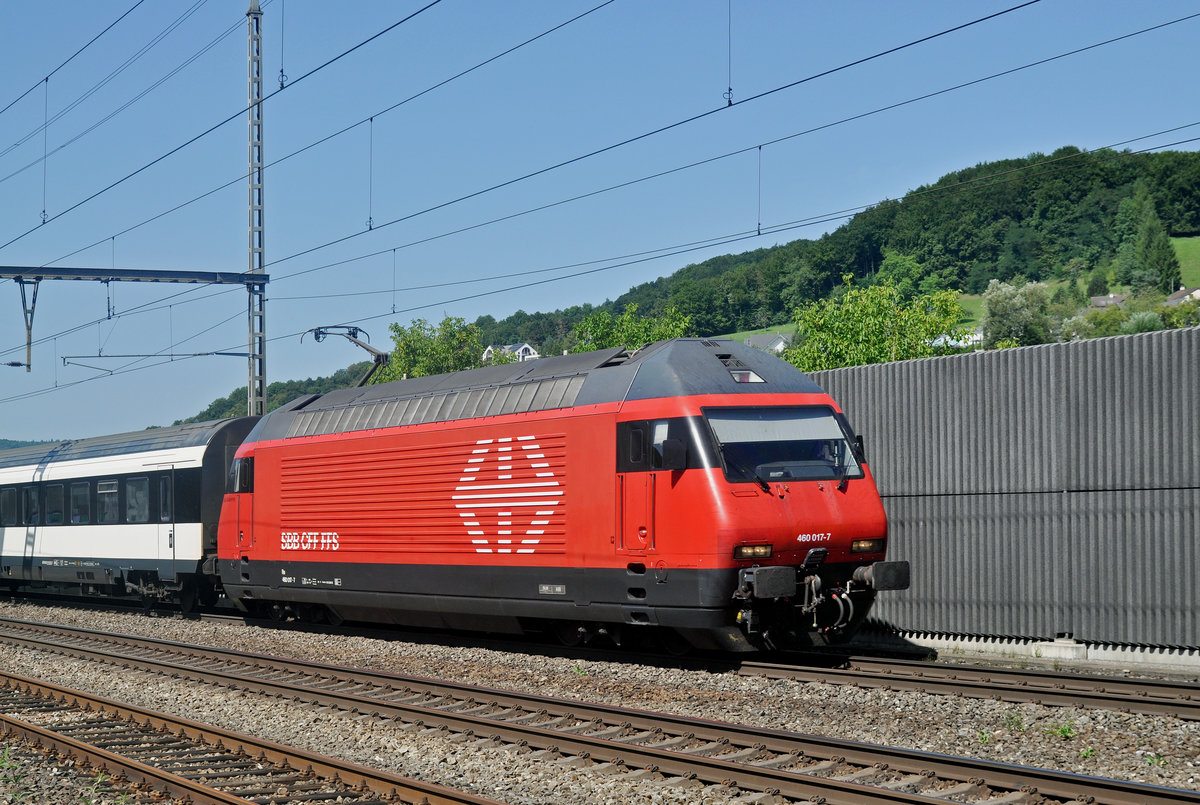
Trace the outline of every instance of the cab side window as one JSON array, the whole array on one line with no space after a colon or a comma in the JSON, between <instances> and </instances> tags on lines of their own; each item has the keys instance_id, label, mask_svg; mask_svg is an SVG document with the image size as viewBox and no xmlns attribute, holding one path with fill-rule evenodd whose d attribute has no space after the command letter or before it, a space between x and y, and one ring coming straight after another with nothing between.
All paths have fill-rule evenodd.
<instances>
[{"instance_id":1,"label":"cab side window","mask_svg":"<svg viewBox=\"0 0 1200 805\"><path fill-rule=\"evenodd\" d=\"M253 457L234 459L231 465L227 488L228 493L244 493L253 492Z\"/></svg>"}]
</instances>

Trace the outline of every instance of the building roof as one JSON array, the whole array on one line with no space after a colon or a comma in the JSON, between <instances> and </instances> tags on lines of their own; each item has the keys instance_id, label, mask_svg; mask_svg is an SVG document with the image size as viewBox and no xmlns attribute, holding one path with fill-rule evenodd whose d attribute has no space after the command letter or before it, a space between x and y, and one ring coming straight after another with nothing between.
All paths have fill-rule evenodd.
<instances>
[{"instance_id":1,"label":"building roof","mask_svg":"<svg viewBox=\"0 0 1200 805\"><path fill-rule=\"evenodd\" d=\"M1129 298L1130 294L1109 294L1104 296L1100 296L1090 297L1090 306L1096 308L1121 307L1125 301Z\"/></svg>"},{"instance_id":2,"label":"building roof","mask_svg":"<svg viewBox=\"0 0 1200 805\"><path fill-rule=\"evenodd\" d=\"M1189 300L1200 300L1200 287L1186 288L1181 287L1179 290L1167 296L1164 304L1171 305L1177 305Z\"/></svg>"}]
</instances>

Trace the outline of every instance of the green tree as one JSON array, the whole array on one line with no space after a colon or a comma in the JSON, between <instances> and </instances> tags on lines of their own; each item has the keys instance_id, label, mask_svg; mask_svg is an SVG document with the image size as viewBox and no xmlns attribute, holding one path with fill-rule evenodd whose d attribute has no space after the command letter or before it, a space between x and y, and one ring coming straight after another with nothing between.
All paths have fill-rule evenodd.
<instances>
[{"instance_id":1,"label":"green tree","mask_svg":"<svg viewBox=\"0 0 1200 805\"><path fill-rule=\"evenodd\" d=\"M1042 283L1028 283L1012 285L993 279L984 295L981 326L984 349L997 349L999 342L1014 342L1018 347L1046 343L1052 340L1055 323L1051 310L1051 299L1046 285Z\"/></svg>"},{"instance_id":2,"label":"green tree","mask_svg":"<svg viewBox=\"0 0 1200 805\"><path fill-rule=\"evenodd\" d=\"M942 344L962 338L966 332L958 325L964 316L956 291L945 291L904 300L900 291L890 285L855 286L852 275L843 275L845 290L839 298L821 300L798 309L795 314L797 344L782 356L805 372L931 356L955 350Z\"/></svg>"},{"instance_id":3,"label":"green tree","mask_svg":"<svg viewBox=\"0 0 1200 805\"><path fill-rule=\"evenodd\" d=\"M1103 296L1109 294L1109 288L1107 276L1107 272L1101 268L1096 268L1092 272L1089 278L1086 292L1088 297Z\"/></svg>"},{"instance_id":4,"label":"green tree","mask_svg":"<svg viewBox=\"0 0 1200 805\"><path fill-rule=\"evenodd\" d=\"M1200 301L1190 301L1170 306L1161 306L1159 311L1164 321L1165 326L1169 328L1179 328L1200 325Z\"/></svg>"},{"instance_id":5,"label":"green tree","mask_svg":"<svg viewBox=\"0 0 1200 805\"><path fill-rule=\"evenodd\" d=\"M395 322L389 326L394 344L388 364L372 378L372 383L382 383L400 379L431 375L480 367L484 348L479 325L452 317L446 317L437 327L418 317L406 328Z\"/></svg>"},{"instance_id":6,"label":"green tree","mask_svg":"<svg viewBox=\"0 0 1200 805\"><path fill-rule=\"evenodd\" d=\"M619 316L614 316L607 310L598 311L586 317L575 326L574 335L576 342L571 351L576 353L615 347L637 348L649 343L690 335L692 331L691 317L681 313L673 306L667 307L663 316L637 316L638 304L629 304Z\"/></svg>"},{"instance_id":7,"label":"green tree","mask_svg":"<svg viewBox=\"0 0 1200 805\"><path fill-rule=\"evenodd\" d=\"M1182 283L1181 267L1167 233L1157 215L1151 210L1144 222L1139 234L1137 257L1139 268L1151 272L1155 277L1157 290L1167 296L1178 289Z\"/></svg>"},{"instance_id":8,"label":"green tree","mask_svg":"<svg viewBox=\"0 0 1200 805\"><path fill-rule=\"evenodd\" d=\"M1152 311L1143 311L1132 314L1119 328L1120 334L1130 334L1150 332L1164 329L1165 325L1162 317L1159 313Z\"/></svg>"},{"instance_id":9,"label":"green tree","mask_svg":"<svg viewBox=\"0 0 1200 805\"><path fill-rule=\"evenodd\" d=\"M892 285L900 293L902 300L908 300L918 295L919 287L925 275L925 268L913 257L889 249L884 251L884 258L874 279L873 284L882 285Z\"/></svg>"}]
</instances>

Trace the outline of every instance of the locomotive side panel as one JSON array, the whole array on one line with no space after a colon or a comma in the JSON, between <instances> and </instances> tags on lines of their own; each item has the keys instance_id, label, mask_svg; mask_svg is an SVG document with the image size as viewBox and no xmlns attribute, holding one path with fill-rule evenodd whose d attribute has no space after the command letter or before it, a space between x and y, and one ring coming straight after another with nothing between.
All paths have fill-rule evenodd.
<instances>
[{"instance_id":1,"label":"locomotive side panel","mask_svg":"<svg viewBox=\"0 0 1200 805\"><path fill-rule=\"evenodd\" d=\"M345 617L412 621L401 613L437 613L417 620L438 623L451 614L557 617L554 611L592 603L599 586L593 578L597 567L613 568L613 502L606 483L613 473L612 413L591 410L582 415L520 416L402 429L390 432L245 445L240 459L254 459L254 493L227 494L221 541L221 565L226 591L245 608L261 607L264 600L329 606ZM236 546L233 518L248 505L253 507L253 546Z\"/></svg>"}]
</instances>

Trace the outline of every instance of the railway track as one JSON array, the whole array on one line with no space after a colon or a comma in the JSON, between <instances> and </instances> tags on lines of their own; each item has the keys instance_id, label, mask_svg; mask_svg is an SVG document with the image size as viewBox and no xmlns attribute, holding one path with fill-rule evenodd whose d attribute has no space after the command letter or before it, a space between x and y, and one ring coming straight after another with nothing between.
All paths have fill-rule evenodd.
<instances>
[{"instance_id":1,"label":"railway track","mask_svg":"<svg viewBox=\"0 0 1200 805\"><path fill-rule=\"evenodd\" d=\"M845 657L829 668L831 658L826 655L806 656L798 662L785 663L746 661L738 663L737 672L746 675L895 690L905 690L1045 705L1099 708L1135 713L1172 716L1188 720L1200 720L1200 685L1192 682L1173 682L1151 679L1080 675L1050 671L995 667L976 667L910 660Z\"/></svg>"},{"instance_id":2,"label":"railway track","mask_svg":"<svg viewBox=\"0 0 1200 805\"><path fill-rule=\"evenodd\" d=\"M0 672L0 738L19 738L57 754L81 759L112 776L138 782L179 799L203 805L244 805L248 802L269 802L273 805L298 805L320 801L373 805L420 803L427 805L499 805L495 801L224 730L17 675Z\"/></svg>"},{"instance_id":3,"label":"railway track","mask_svg":"<svg viewBox=\"0 0 1200 805\"><path fill-rule=\"evenodd\" d=\"M995 803L1080 802L1107 803L1200 803L1200 793L820 737L460 685L382 673L59 627L0 621L0 641L217 684L353 712L418 728L450 731L488 746L516 745L540 752L546 762L570 759L608 771L645 777L649 783L665 775L761 793L766 801L819 799L827 803L875 802L936 803L964 800Z\"/></svg>"}]
</instances>

